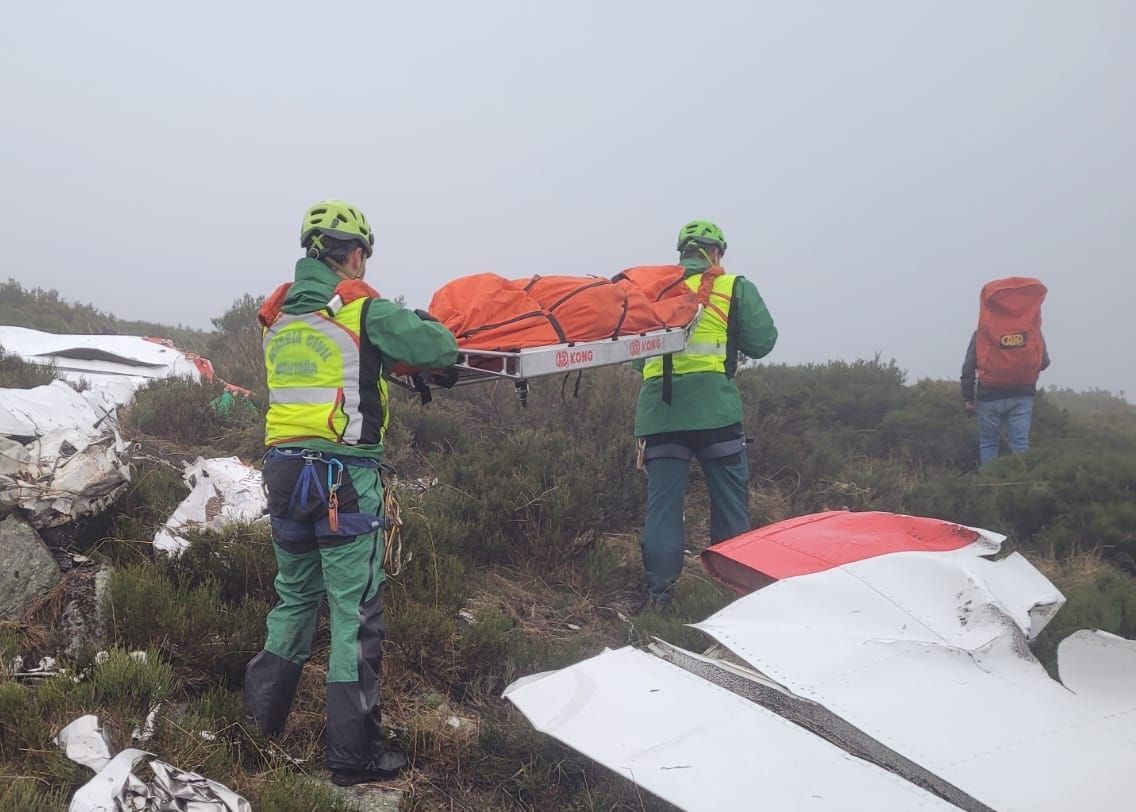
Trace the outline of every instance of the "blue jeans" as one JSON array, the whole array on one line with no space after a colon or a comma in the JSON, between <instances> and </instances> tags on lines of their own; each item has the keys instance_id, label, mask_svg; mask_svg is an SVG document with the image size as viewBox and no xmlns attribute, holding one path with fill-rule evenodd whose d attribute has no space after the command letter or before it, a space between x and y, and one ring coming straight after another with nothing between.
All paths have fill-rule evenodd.
<instances>
[{"instance_id":1,"label":"blue jeans","mask_svg":"<svg viewBox=\"0 0 1136 812\"><path fill-rule=\"evenodd\" d=\"M991 460L998 456L1001 438L1005 436L1012 451L1018 453L1029 450L1029 437L1034 397L1028 395L987 401L978 400L976 406L979 434L979 466L984 466Z\"/></svg>"}]
</instances>

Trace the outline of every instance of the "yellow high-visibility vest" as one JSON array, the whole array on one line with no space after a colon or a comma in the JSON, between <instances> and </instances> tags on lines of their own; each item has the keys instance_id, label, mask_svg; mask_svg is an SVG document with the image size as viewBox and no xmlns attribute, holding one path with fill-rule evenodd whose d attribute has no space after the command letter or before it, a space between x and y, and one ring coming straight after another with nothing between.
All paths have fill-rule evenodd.
<instances>
[{"instance_id":1,"label":"yellow high-visibility vest","mask_svg":"<svg viewBox=\"0 0 1136 812\"><path fill-rule=\"evenodd\" d=\"M727 370L727 325L736 275L722 274L715 278L709 301L704 307L683 351L672 355L673 375L701 372L717 372L725 374ZM649 359L645 362L643 372L644 380L661 377L664 373L664 361L661 355ZM692 274L683 281L692 290L697 292L701 282L702 274Z\"/></svg>"},{"instance_id":2,"label":"yellow high-visibility vest","mask_svg":"<svg viewBox=\"0 0 1136 812\"><path fill-rule=\"evenodd\" d=\"M269 407L266 419L266 445L270 446L309 439L319 439L349 445L382 443L389 420L387 384L381 373L381 356L368 344L363 327L370 298L358 298L333 311L329 309L300 314L281 313L262 333L269 392Z\"/></svg>"}]
</instances>

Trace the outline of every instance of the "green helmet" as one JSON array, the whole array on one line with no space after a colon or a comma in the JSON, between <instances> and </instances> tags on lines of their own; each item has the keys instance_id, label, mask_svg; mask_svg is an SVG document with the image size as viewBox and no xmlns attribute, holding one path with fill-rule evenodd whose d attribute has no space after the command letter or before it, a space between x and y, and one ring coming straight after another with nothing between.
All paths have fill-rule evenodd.
<instances>
[{"instance_id":1,"label":"green helmet","mask_svg":"<svg viewBox=\"0 0 1136 812\"><path fill-rule=\"evenodd\" d=\"M345 241L358 241L369 258L373 253L374 237L373 232L362 212L351 204L341 200L326 200L318 203L309 208L304 217L301 234L301 246L307 249L314 247L319 251L324 248L321 237L326 236Z\"/></svg>"},{"instance_id":2,"label":"green helmet","mask_svg":"<svg viewBox=\"0 0 1136 812\"><path fill-rule=\"evenodd\" d=\"M723 232L717 225L709 221L701 220L694 220L681 228L677 239L677 249L682 252L691 242L706 247L718 247L724 254L727 244Z\"/></svg>"}]
</instances>

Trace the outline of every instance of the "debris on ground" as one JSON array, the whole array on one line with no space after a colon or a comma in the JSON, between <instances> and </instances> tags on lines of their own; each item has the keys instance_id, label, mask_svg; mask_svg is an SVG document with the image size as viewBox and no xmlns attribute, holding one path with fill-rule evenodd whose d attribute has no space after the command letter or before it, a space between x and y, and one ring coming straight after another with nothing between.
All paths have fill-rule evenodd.
<instances>
[{"instance_id":1,"label":"debris on ground","mask_svg":"<svg viewBox=\"0 0 1136 812\"><path fill-rule=\"evenodd\" d=\"M110 743L96 716L86 715L75 720L60 731L55 741L72 761L94 770L96 775L76 791L69 806L69 812L118 812L122 810L136 810L140 812L164 812L168 810L183 810L197 812L253 812L248 801L224 785L192 772L179 769L160 760L144 750L126 749L112 756ZM142 780L134 769L144 761L153 777L146 781Z\"/></svg>"},{"instance_id":2,"label":"debris on ground","mask_svg":"<svg viewBox=\"0 0 1136 812\"><path fill-rule=\"evenodd\" d=\"M262 517L267 509L267 498L264 491L260 472L235 457L205 459L200 457L185 466L184 479L191 491L156 534L153 543L155 548L176 557L190 545L186 535L193 532L220 531L232 524L252 523Z\"/></svg>"},{"instance_id":3,"label":"debris on ground","mask_svg":"<svg viewBox=\"0 0 1136 812\"><path fill-rule=\"evenodd\" d=\"M1059 682L1051 678L1029 647L1065 602L1058 589L1018 553L995 559L1004 536L939 520L880 513L831 512L779 522L712 547L702 557L712 573L746 594L695 627L718 641L719 657L707 657L670 646L609 651L561 670L519 679L505 693L533 725L686 810L752 809L750 788L760 785L762 803L772 808L991 809L1059 810L1074 796L1084 808L1132 808L1136 794L1125 769L1136 756L1136 642L1093 630L1076 632L1058 646Z\"/></svg>"},{"instance_id":4,"label":"debris on ground","mask_svg":"<svg viewBox=\"0 0 1136 812\"><path fill-rule=\"evenodd\" d=\"M78 392L62 381L55 381L48 385L27 389L0 389L0 510L22 509L36 528L54 527L103 512L121 493L130 481L127 445L117 432L115 417L116 404L103 389Z\"/></svg>"},{"instance_id":5,"label":"debris on ground","mask_svg":"<svg viewBox=\"0 0 1136 812\"><path fill-rule=\"evenodd\" d=\"M198 355L178 350L173 343L165 339L123 335L89 334L59 334L12 326L0 326L0 343L7 353L18 356L29 362L51 366L54 373L61 379L113 392L120 405L128 403L136 389L152 380L173 377L188 378L195 381L212 381L215 377L211 363Z\"/></svg>"}]
</instances>

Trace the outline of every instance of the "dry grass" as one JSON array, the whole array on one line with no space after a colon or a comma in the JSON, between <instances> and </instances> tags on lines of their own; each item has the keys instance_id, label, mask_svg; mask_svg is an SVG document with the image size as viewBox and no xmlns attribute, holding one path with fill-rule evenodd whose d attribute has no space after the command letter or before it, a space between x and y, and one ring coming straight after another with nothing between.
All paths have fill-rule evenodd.
<instances>
[{"instance_id":1,"label":"dry grass","mask_svg":"<svg viewBox=\"0 0 1136 812\"><path fill-rule=\"evenodd\" d=\"M1103 551L1099 547L1087 550L1076 550L1060 559L1052 555L1031 557L1031 562L1048 578L1056 583L1071 584L1085 584L1093 582L1111 568L1104 558Z\"/></svg>"}]
</instances>

